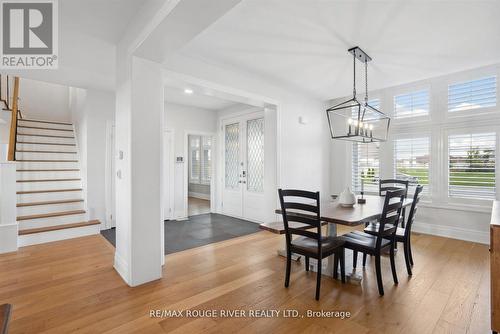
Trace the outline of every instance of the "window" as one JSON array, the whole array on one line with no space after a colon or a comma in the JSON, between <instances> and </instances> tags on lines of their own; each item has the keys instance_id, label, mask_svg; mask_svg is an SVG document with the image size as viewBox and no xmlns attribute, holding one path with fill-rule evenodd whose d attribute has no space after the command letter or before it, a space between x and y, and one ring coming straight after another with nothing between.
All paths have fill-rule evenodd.
<instances>
[{"instance_id":1,"label":"window","mask_svg":"<svg viewBox=\"0 0 500 334\"><path fill-rule=\"evenodd\" d=\"M448 110L452 112L496 106L496 76L492 76L485 78L449 85L448 90Z\"/></svg>"},{"instance_id":2,"label":"window","mask_svg":"<svg viewBox=\"0 0 500 334\"><path fill-rule=\"evenodd\" d=\"M411 92L406 94L400 95L394 97L394 118L404 118L421 116L425 116L429 114L429 90L421 90L419 91Z\"/></svg>"},{"instance_id":3,"label":"window","mask_svg":"<svg viewBox=\"0 0 500 334\"><path fill-rule=\"evenodd\" d=\"M429 166L430 162L429 137L419 137L417 138L412 138L396 139L394 142L394 173L395 178L410 181L410 185L424 185L424 192L429 193Z\"/></svg>"},{"instance_id":4,"label":"window","mask_svg":"<svg viewBox=\"0 0 500 334\"><path fill-rule=\"evenodd\" d=\"M366 194L371 192L378 193L379 173L379 147L378 143L362 144L364 143L354 143L353 146L352 171L352 188L357 192L361 192L361 183L364 182L364 190Z\"/></svg>"},{"instance_id":5,"label":"window","mask_svg":"<svg viewBox=\"0 0 500 334\"><path fill-rule=\"evenodd\" d=\"M207 136L197 136L189 135L189 182L199 184L209 184L211 179L211 138Z\"/></svg>"},{"instance_id":6,"label":"window","mask_svg":"<svg viewBox=\"0 0 500 334\"><path fill-rule=\"evenodd\" d=\"M448 140L449 172L448 191L449 197L485 199L494 199L496 190L495 179L495 171L496 133L475 133L471 134L449 135Z\"/></svg>"}]
</instances>

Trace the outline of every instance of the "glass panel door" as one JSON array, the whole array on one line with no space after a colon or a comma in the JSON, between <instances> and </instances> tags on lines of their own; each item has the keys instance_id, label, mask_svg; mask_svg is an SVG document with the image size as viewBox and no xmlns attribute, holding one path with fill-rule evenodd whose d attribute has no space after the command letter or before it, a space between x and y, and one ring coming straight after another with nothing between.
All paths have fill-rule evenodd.
<instances>
[{"instance_id":1,"label":"glass panel door","mask_svg":"<svg viewBox=\"0 0 500 334\"><path fill-rule=\"evenodd\" d=\"M240 139L240 131L239 123L233 123L225 126L225 187L231 189L235 189L239 188L239 167L240 147L239 143Z\"/></svg>"},{"instance_id":2,"label":"glass panel door","mask_svg":"<svg viewBox=\"0 0 500 334\"><path fill-rule=\"evenodd\" d=\"M247 150L246 154L247 158L247 190L249 191L262 193L264 190L264 118L259 118L257 119L252 119L247 121Z\"/></svg>"}]
</instances>

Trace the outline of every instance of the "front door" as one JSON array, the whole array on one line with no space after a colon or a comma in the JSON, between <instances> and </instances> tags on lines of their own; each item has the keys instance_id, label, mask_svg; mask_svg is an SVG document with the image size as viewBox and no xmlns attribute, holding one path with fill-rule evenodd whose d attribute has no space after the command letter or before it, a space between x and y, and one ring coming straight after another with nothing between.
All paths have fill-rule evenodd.
<instances>
[{"instance_id":1,"label":"front door","mask_svg":"<svg viewBox=\"0 0 500 334\"><path fill-rule=\"evenodd\" d=\"M222 212L227 215L238 217L255 221L264 221L266 215L264 211L265 205L264 189L266 184L266 176L264 172L264 114L260 112L224 120L222 125L223 129L223 195Z\"/></svg>"}]
</instances>

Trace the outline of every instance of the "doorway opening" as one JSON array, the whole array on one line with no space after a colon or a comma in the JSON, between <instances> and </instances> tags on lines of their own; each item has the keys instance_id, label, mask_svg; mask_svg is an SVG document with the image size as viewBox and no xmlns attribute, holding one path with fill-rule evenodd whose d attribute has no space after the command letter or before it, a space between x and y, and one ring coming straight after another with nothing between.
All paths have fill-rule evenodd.
<instances>
[{"instance_id":1,"label":"doorway opening","mask_svg":"<svg viewBox=\"0 0 500 334\"><path fill-rule=\"evenodd\" d=\"M165 187L164 194L170 194L169 209L165 210L165 250L166 254L204 245L260 231L259 223L274 221L275 217L274 211L277 201L277 183L278 157L277 148L278 121L276 105L252 96L238 95L217 85L210 87L210 83L204 81L199 84L184 76L169 75L165 85L165 117L166 131L171 134L164 144L165 149ZM166 175L172 170L171 176Z\"/></svg>"},{"instance_id":2,"label":"doorway opening","mask_svg":"<svg viewBox=\"0 0 500 334\"><path fill-rule=\"evenodd\" d=\"M211 186L212 180L212 164L213 150L212 146L213 140L213 136L204 134L194 134L192 133L187 135L187 152L188 182L187 201L188 217L203 214L211 213L211 208L210 204L213 187Z\"/></svg>"}]
</instances>

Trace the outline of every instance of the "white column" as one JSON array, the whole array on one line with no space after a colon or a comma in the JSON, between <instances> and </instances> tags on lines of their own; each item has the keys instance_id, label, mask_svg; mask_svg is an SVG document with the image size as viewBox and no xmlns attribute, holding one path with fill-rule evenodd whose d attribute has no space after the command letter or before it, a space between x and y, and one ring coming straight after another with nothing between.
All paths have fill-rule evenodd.
<instances>
[{"instance_id":1,"label":"white column","mask_svg":"<svg viewBox=\"0 0 500 334\"><path fill-rule=\"evenodd\" d=\"M0 240L0 253L4 253L17 251L18 225L16 219L16 162L0 162Z\"/></svg>"},{"instance_id":2,"label":"white column","mask_svg":"<svg viewBox=\"0 0 500 334\"><path fill-rule=\"evenodd\" d=\"M163 236L161 175L163 134L163 85L160 64L132 56L118 57L118 66L116 108L116 150L117 154L116 167L117 172L116 187L116 241L115 268L130 286L136 286L162 277L163 250L162 241Z\"/></svg>"}]
</instances>

